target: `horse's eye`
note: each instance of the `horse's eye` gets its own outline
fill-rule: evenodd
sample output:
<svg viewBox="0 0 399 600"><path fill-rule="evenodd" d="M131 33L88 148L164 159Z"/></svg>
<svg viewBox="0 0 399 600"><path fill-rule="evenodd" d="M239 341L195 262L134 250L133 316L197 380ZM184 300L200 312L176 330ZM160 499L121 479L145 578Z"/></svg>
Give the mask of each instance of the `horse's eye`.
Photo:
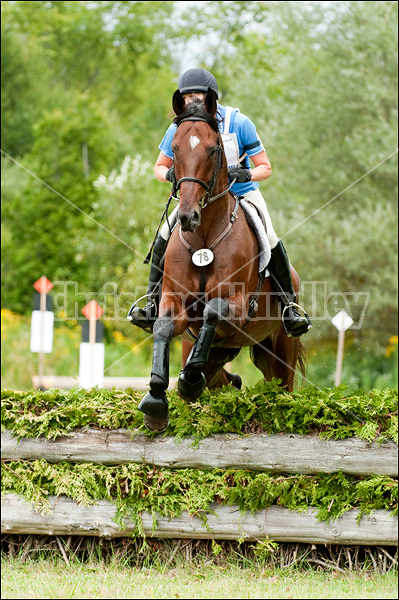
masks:
<svg viewBox="0 0 399 600"><path fill-rule="evenodd" d="M212 146L208 148L208 153L209 157L212 157L216 152L217 148L216 146Z"/></svg>
<svg viewBox="0 0 399 600"><path fill-rule="evenodd" d="M173 144L171 148L173 153L175 154L178 150L178 146L174 145Z"/></svg>

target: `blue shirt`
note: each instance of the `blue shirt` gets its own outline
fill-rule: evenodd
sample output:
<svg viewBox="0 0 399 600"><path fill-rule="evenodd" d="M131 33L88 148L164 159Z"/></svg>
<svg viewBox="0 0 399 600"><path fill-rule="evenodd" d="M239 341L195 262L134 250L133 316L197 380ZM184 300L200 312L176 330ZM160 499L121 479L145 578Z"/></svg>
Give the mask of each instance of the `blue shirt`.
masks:
<svg viewBox="0 0 399 600"><path fill-rule="evenodd" d="M257 134L255 126L250 119L236 109L232 111L230 122L229 133L235 133L238 141L240 157L246 152L247 155L241 164L245 168L249 169L250 165L249 156L254 156L264 150L263 146ZM159 148L165 155L173 160L172 143L177 128L175 124L171 124L165 134L159 146ZM259 187L259 183L250 181L245 183L235 183L232 188L233 192L238 195L244 194ZM219 121L219 131L224 132L224 119L226 112L226 108L218 103L217 117Z"/></svg>

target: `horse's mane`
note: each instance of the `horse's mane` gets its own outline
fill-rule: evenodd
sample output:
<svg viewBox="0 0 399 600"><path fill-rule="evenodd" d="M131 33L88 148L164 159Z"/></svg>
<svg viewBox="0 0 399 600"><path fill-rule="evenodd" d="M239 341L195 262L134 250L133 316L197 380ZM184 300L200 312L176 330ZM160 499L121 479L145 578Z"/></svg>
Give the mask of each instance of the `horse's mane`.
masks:
<svg viewBox="0 0 399 600"><path fill-rule="evenodd" d="M207 112L203 103L202 100L196 98L190 103L180 115L176 116L173 122L178 127L183 120L192 117L200 118L210 125L215 132L219 131L218 121L216 117Z"/></svg>

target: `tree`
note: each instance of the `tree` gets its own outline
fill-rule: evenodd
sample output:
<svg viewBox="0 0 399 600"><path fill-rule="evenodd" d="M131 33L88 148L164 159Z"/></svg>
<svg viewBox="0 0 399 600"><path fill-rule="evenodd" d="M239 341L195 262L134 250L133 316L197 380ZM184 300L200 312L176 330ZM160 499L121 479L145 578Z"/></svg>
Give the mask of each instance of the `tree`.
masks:
<svg viewBox="0 0 399 600"><path fill-rule="evenodd" d="M153 163L158 153L157 146L167 126L172 96L177 80L175 48L196 42L196 49L203 46L203 65L213 71L219 82L222 103L237 106L254 121L273 165L273 176L261 186L279 236L285 241L290 257L304 281L325 281L332 298L352 292L371 294L364 324L357 336L365 344L392 334L396 328L396 284L393 274L396 268L397 102L397 2L203 2L184 13L180 3L168 2L2 2L4 63L8 76L3 86L3 149L75 205L77 209L16 167L5 162L3 202L3 303L10 308L29 311L26 296L34 280L46 269L48 276L75 280L88 290L113 280L126 293L137 283L144 286L147 273L141 262L161 214L167 189L153 179L150 168L118 189L94 187L94 182L121 169L127 155L134 161ZM307 338L316 341L335 334L329 319L319 321ZM326 295L317 299L316 315L321 314ZM360 306L353 300L350 307L358 318ZM304 304L312 306L312 298L305 289Z"/></svg>
<svg viewBox="0 0 399 600"><path fill-rule="evenodd" d="M1 98L2 121L1 142L1 149L13 156L20 156L29 151L34 139L32 128L39 116L45 105L41 91L42 87L45 83L46 72L40 47L35 41L16 34L8 20L2 5L1 42L1 67L2 75Z"/></svg>
<svg viewBox="0 0 399 600"><path fill-rule="evenodd" d="M218 10L223 11L223 41L204 56L211 70L223 73L224 103L237 106L255 122L272 164L274 174L262 187L277 232L286 245L291 259L305 281L325 281L330 294L360 292L371 295L362 329L355 334L366 343L371 339L384 343L396 329L397 309L397 287L394 275L397 267L397 142L397 2L252 2L246 7L242 3L218 2ZM336 334L327 317L306 337L314 340ZM350 308L358 318L360 308L352 298ZM316 315L322 314L324 294L318 300ZM304 304L312 306L312 299L305 289ZM217 3L207 3L210 11Z"/></svg>
<svg viewBox="0 0 399 600"><path fill-rule="evenodd" d="M29 312L32 282L45 271L52 279L77 281L83 289L93 289L112 278L114 265L98 252L98 237L102 235L101 223L97 226L95 215L98 192L92 183L100 175L119 165L127 151L160 136L159 128L169 105L173 79L162 43L163 19L169 3L126 2L4 2L3 7L3 23L7 34L5 63L14 51L15 59L9 68L10 79L4 89L4 100L6 128L4 135L11 150L3 149L12 159L4 158L3 224L5 235L3 250L3 303L13 310ZM22 158L12 166L7 161L16 158L16 151L23 134L30 138L22 151ZM41 67L40 87L34 77L26 76L22 85L17 77L22 64L26 73L36 74ZM28 119L13 117L14 106L20 114L29 99L33 107ZM110 199L110 215L118 212L116 197ZM116 238L108 237L108 245L112 248ZM21 52L25 47L34 49L33 54ZM17 170L22 174L17 186L11 184L18 179ZM26 99L19 91L26 86ZM24 170L34 176L22 176ZM17 131L10 131L13 123Z"/></svg>

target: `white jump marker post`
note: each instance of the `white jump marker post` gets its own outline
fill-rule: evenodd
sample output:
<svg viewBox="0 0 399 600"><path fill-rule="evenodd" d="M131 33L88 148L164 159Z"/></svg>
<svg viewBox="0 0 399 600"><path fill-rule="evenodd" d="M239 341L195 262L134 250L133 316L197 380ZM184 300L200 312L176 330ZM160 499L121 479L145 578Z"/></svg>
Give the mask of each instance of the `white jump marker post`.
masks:
<svg viewBox="0 0 399 600"><path fill-rule="evenodd" d="M335 380L335 387L339 386L341 381L344 349L345 332L353 323L352 319L344 310L340 310L331 321L333 325L337 328L339 332L338 343L337 358Z"/></svg>
<svg viewBox="0 0 399 600"><path fill-rule="evenodd" d="M52 289L53 285L44 274L34 283L34 287L40 294L40 311L34 310L32 313L31 330L30 351L39 353L39 389L43 387L44 353L48 353L52 352L53 340L54 312L46 310L46 294Z"/></svg>
<svg viewBox="0 0 399 600"><path fill-rule="evenodd" d="M102 387L103 383L104 369L104 343L96 343L96 321L100 318L103 313L102 308L98 305L96 301L92 300L81 311L89 321L89 343L81 343L80 348L79 381L83 388L88 389L94 386Z"/></svg>

